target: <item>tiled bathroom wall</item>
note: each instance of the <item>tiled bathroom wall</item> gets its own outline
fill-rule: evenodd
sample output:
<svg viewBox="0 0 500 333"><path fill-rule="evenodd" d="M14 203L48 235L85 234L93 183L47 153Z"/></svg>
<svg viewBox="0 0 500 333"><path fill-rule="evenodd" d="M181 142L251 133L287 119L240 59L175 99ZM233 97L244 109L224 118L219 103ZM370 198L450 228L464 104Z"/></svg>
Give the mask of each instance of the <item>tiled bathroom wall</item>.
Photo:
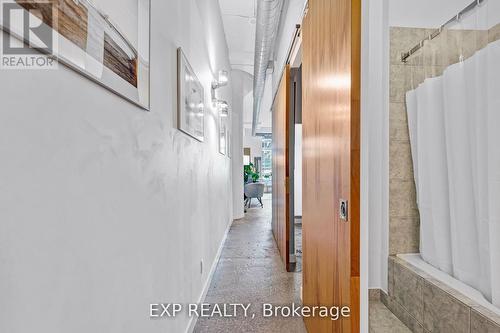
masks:
<svg viewBox="0 0 500 333"><path fill-rule="evenodd" d="M459 61L461 55L465 59L491 42L500 39L500 24L489 31L467 30L447 30L434 40L426 43L425 48L414 55L405 64L401 60L401 54L411 48L431 33L434 29L427 29L396 27L390 28L390 123L389 154L390 158L389 173L389 255L404 253L419 253L419 214L416 202L416 195L411 154L405 100L406 92L413 89L427 78L441 75L446 67Z"/></svg>
<svg viewBox="0 0 500 333"><path fill-rule="evenodd" d="M388 295L381 291L381 297L384 303L411 331L433 333L439 332L495 333L500 333L500 317L477 305L462 295L394 256L403 253L419 253L419 214L417 206L405 101L405 94L427 78L441 75L444 69L450 65L468 57L491 42L500 39L500 23L489 31L453 30L447 31L431 42L427 42L424 50L416 54L406 63L401 62L401 53L408 50L431 33L433 29L425 29L394 27L390 29L390 130L389 219L389 280Z"/></svg>
<svg viewBox="0 0 500 333"><path fill-rule="evenodd" d="M411 87L410 76L413 72L417 73L414 67L401 62L401 53L414 45L425 36L427 30L423 29L401 28L390 28L390 95L389 154L390 158L389 173L389 254L408 253L415 253L419 251L419 215L416 203L416 196L414 180L405 102L405 94Z"/></svg>

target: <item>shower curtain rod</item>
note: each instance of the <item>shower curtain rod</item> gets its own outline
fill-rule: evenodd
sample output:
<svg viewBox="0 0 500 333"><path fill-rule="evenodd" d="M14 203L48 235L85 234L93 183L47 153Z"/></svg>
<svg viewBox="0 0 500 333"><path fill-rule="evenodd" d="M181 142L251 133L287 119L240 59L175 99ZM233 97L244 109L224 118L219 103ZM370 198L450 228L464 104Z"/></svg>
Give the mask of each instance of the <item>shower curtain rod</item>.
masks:
<svg viewBox="0 0 500 333"><path fill-rule="evenodd" d="M412 48L408 51L402 53L401 58L402 63L406 63L408 58L419 50L424 46L425 41L432 40L441 34L444 28L450 24L455 22L459 22L462 16L474 9L487 0L476 0L470 4L456 15L438 28Z"/></svg>

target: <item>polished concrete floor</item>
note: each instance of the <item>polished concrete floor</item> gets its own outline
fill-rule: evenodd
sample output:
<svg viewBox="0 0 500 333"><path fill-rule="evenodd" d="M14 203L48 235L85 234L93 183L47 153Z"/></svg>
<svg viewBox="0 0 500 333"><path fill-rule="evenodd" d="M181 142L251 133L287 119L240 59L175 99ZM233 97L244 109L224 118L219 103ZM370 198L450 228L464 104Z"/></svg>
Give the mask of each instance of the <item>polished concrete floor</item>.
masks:
<svg viewBox="0 0 500 333"><path fill-rule="evenodd" d="M215 332L254 332L277 333L281 332L294 333L306 332L305 327L301 318L285 318L281 317L267 318L262 317L262 303L270 303L277 305L289 305L293 303L300 304L301 273L286 273L274 240L271 229L271 196L267 195L263 198L264 208L260 208L256 203L247 212L245 218L234 222L230 230L222 252L221 257L211 283L205 302L213 304L234 303L252 304L249 313L255 313L255 318L241 316L233 318L199 318L194 331L206 333Z"/></svg>
<svg viewBox="0 0 500 333"><path fill-rule="evenodd" d="M294 268L294 272L298 273L302 272L302 219L296 218L295 221L295 249L296 263Z"/></svg>
<svg viewBox="0 0 500 333"><path fill-rule="evenodd" d="M369 307L369 315L370 319L369 326L369 333L411 333L411 330L406 327L382 302L378 301L372 301L371 299Z"/></svg>
<svg viewBox="0 0 500 333"><path fill-rule="evenodd" d="M247 212L245 218L234 222L230 230L222 252L221 257L213 277L205 302L219 305L231 303L251 304L248 317L244 317L241 310L239 317L227 318L200 318L197 323L194 332L201 333L221 332L305 333L306 329L301 318L264 318L261 311L263 303L271 303L275 305L289 305L293 303L300 304L301 266L296 272L290 273L286 272L274 240L271 229L271 202L270 195L266 195L263 200L264 208L260 208L256 203ZM410 332L379 300L370 304L370 333L408 333ZM296 237L301 237L301 228L297 228ZM301 249L301 239L298 238L297 247ZM255 313L255 318L251 317L251 313Z"/></svg>

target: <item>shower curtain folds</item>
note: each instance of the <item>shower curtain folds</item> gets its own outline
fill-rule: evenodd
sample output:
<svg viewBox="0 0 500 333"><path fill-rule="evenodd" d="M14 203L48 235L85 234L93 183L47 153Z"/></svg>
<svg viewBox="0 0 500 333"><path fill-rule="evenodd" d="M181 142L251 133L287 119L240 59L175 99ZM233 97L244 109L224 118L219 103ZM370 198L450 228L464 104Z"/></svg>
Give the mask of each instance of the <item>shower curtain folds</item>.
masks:
<svg viewBox="0 0 500 333"><path fill-rule="evenodd" d="M443 100L443 85L441 77L428 79L417 88L417 143L418 149L417 156L419 184L418 183L419 201L418 205L420 212L421 222L421 254L424 260L445 272L451 274L452 268L450 222L448 187L448 181L444 127Z"/></svg>
<svg viewBox="0 0 500 333"><path fill-rule="evenodd" d="M500 306L500 40L490 44L464 61L449 66L441 76L427 79L415 89L406 94L407 112L414 172L421 223L421 256L425 261L480 291L493 305Z"/></svg>

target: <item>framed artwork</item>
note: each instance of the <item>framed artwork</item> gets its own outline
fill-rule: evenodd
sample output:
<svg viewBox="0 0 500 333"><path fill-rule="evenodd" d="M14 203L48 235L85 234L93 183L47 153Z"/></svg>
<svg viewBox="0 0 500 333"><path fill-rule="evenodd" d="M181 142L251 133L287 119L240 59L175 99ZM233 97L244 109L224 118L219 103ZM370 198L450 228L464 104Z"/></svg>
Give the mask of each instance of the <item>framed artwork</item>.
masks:
<svg viewBox="0 0 500 333"><path fill-rule="evenodd" d="M227 153L227 130L225 118L226 120L226 118L219 115L220 124L219 129L219 152L224 155L228 154Z"/></svg>
<svg viewBox="0 0 500 333"><path fill-rule="evenodd" d="M3 15L0 15L0 27L14 38L24 42L25 46L16 48L23 54L28 50L51 55L57 62L65 65L131 102L147 110L150 108L150 0L5 0L1 2Z"/></svg>
<svg viewBox="0 0 500 333"><path fill-rule="evenodd" d="M178 128L183 132L202 142L204 141L204 90L202 85L189 63L181 48L178 48L177 54L178 60Z"/></svg>
<svg viewBox="0 0 500 333"><path fill-rule="evenodd" d="M227 155L230 159L232 156L232 134L230 130L228 130L227 133Z"/></svg>

